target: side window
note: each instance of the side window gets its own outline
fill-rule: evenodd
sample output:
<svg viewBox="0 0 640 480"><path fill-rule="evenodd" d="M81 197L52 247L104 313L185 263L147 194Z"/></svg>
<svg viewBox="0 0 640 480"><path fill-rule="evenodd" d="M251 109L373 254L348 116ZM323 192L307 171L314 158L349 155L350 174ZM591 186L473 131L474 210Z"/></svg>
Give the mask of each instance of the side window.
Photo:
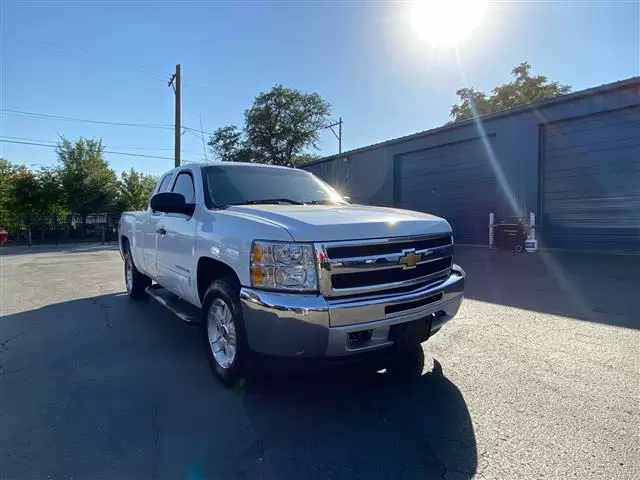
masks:
<svg viewBox="0 0 640 480"><path fill-rule="evenodd" d="M181 172L178 176L175 183L172 191L176 193L182 194L185 198L186 203L195 203L195 189L193 179L190 173L186 172Z"/></svg>
<svg viewBox="0 0 640 480"><path fill-rule="evenodd" d="M172 177L172 173L168 173L161 179L158 185L156 191L155 189L154 194L160 193L168 191L170 181ZM154 209L153 214L159 214Z"/></svg>
<svg viewBox="0 0 640 480"><path fill-rule="evenodd" d="M159 193L168 191L169 187L170 179L171 181L172 174L167 174L162 179L160 183L156 193Z"/></svg>

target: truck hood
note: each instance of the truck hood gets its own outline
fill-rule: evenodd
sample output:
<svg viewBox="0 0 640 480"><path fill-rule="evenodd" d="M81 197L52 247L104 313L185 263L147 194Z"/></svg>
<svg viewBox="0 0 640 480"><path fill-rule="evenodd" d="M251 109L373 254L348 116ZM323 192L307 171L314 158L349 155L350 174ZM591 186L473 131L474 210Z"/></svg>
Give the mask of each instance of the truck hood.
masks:
<svg viewBox="0 0 640 480"><path fill-rule="evenodd" d="M451 232L451 227L444 219L424 213L381 207L347 205L343 206L297 205L252 205L248 206L231 206L226 211L253 217L280 226L289 232L295 241L311 242L368 239L419 235Z"/></svg>

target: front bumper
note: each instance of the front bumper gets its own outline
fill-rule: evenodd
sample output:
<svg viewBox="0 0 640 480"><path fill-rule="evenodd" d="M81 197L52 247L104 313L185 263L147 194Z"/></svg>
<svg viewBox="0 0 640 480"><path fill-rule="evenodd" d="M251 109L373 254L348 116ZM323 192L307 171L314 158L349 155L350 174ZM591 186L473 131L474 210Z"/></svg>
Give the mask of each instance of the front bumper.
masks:
<svg viewBox="0 0 640 480"><path fill-rule="evenodd" d="M394 344L389 335L390 326L432 316L431 331L435 331L454 317L458 311L462 301L466 274L461 267L454 265L451 275L443 280L409 292L373 295L349 299L326 299L322 296L268 292L242 287L241 292L241 301L246 332L249 345L254 352L281 357L341 357L384 348ZM351 333L369 331L370 337L363 341L354 342Z"/></svg>

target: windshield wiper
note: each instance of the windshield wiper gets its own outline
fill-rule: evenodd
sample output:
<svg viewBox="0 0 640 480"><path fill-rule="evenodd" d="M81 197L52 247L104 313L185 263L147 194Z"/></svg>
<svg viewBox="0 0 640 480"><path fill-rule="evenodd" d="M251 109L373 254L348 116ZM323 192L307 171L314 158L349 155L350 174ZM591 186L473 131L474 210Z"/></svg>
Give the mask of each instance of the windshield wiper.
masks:
<svg viewBox="0 0 640 480"><path fill-rule="evenodd" d="M323 199L319 200L313 200L304 202L304 204L313 205L344 205L347 203L342 203L334 200L328 199Z"/></svg>
<svg viewBox="0 0 640 480"><path fill-rule="evenodd" d="M294 205L303 205L304 203L296 200L285 198L273 198L269 199L253 200L248 200L244 202L235 205L244 204L248 205L261 204L275 204L286 203Z"/></svg>

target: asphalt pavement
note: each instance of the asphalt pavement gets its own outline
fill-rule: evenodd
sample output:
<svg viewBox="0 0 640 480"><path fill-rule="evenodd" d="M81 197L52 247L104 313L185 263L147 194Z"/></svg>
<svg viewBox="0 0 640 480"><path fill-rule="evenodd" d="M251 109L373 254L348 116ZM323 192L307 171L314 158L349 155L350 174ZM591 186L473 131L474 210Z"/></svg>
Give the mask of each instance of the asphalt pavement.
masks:
<svg viewBox="0 0 640 480"><path fill-rule="evenodd" d="M640 479L640 261L639 257L504 253L478 249L459 249L457 259L468 272L467 298L458 317L424 345L427 361L422 379L416 385L398 385L382 374L359 377L351 373L275 374L260 384L242 384L229 391L219 385L208 369L198 328L185 324L154 302L131 302L124 293L122 261L114 248L92 246L26 250L0 249L0 479L250 479L284 480L367 479L514 479L521 478Z"/></svg>

